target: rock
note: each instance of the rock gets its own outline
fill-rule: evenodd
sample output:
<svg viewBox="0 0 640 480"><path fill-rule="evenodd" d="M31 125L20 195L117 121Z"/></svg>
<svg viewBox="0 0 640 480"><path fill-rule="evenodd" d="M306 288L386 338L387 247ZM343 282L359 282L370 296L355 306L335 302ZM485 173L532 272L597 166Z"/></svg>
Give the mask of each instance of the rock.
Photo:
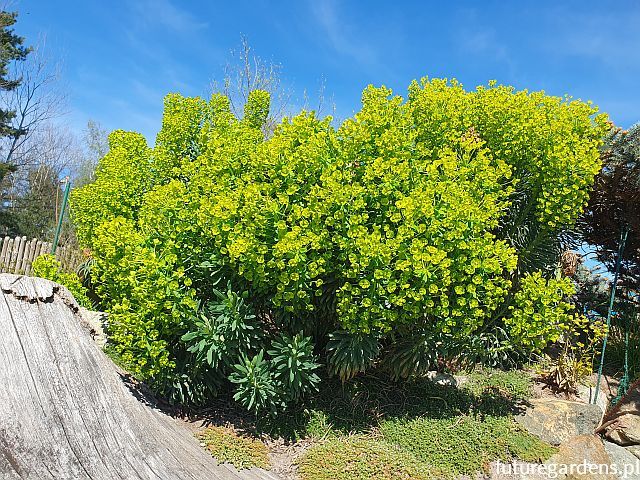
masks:
<svg viewBox="0 0 640 480"><path fill-rule="evenodd" d="M617 418L609 427L605 436L611 441L623 446L636 445L640 444L640 416L636 413L628 413Z"/></svg>
<svg viewBox="0 0 640 480"><path fill-rule="evenodd" d="M610 458L610 464L613 465L618 473L618 478L632 479L636 479L640 478L640 460L632 453L625 448L613 443L605 441L604 443L604 447Z"/></svg>
<svg viewBox="0 0 640 480"><path fill-rule="evenodd" d="M436 371L430 371L425 375L430 381L435 383L439 385L455 387L458 385L456 378L452 375L444 373L440 373Z"/></svg>
<svg viewBox="0 0 640 480"><path fill-rule="evenodd" d="M602 425L599 429L608 440L623 446L640 445L640 381L637 381L630 386L628 391L611 410L607 412L602 421Z"/></svg>
<svg viewBox="0 0 640 480"><path fill-rule="evenodd" d="M585 403L593 403L599 406L603 412L607 410L609 405L609 396L606 391L606 385L601 387L598 393L598 395L594 402L595 392L596 389L595 386L581 385L578 387L577 396L579 400Z"/></svg>
<svg viewBox="0 0 640 480"><path fill-rule="evenodd" d="M603 413L599 406L552 398L531 399L524 413L516 417L516 421L528 431L545 441L554 445L558 445L578 435L591 435L600 423Z"/></svg>
<svg viewBox="0 0 640 480"><path fill-rule="evenodd" d="M640 459L640 445L633 445L625 447L624 447L626 450L635 456Z"/></svg>
<svg viewBox="0 0 640 480"><path fill-rule="evenodd" d="M600 438L595 435L579 435L568 440L559 447L559 451L544 463L550 478L555 478L567 480L587 480L591 479L606 480L613 480L621 477L611 474L611 459Z"/></svg>

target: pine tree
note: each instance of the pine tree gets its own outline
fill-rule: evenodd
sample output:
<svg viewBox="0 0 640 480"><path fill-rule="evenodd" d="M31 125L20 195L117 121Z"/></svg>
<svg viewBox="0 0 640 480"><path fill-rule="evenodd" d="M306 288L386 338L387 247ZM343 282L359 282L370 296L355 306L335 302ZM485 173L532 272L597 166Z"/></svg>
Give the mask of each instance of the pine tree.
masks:
<svg viewBox="0 0 640 480"><path fill-rule="evenodd" d="M628 130L612 129L602 150L603 168L597 177L589 203L581 219L580 224L584 240L590 244L596 246L598 259L605 264L610 271L614 271L618 251L623 235L625 240L620 273L620 285L636 290L640 288L640 261L638 255L640 248L640 123Z"/></svg>
<svg viewBox="0 0 640 480"><path fill-rule="evenodd" d="M12 27L16 22L18 13L14 12L0 11L0 90L7 91L13 90L20 85L21 78L9 78L9 68L12 62L17 61L23 61L31 50L30 48L23 46L24 38L16 35ZM11 121L15 116L15 112L4 108L0 104L0 137L9 137L22 136L24 132L12 126ZM5 162L0 162L0 181L8 174L15 171L15 166Z"/></svg>

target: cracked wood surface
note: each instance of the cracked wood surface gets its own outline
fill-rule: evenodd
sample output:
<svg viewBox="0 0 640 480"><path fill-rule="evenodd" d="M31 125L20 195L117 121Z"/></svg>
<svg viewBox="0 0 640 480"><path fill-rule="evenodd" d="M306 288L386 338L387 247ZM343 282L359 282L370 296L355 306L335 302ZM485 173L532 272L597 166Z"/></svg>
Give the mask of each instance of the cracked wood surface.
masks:
<svg viewBox="0 0 640 480"><path fill-rule="evenodd" d="M88 479L237 480L279 479L275 474L259 469L237 471L231 466L217 464L186 428L170 417L137 400L123 383L112 362L92 341L87 327L79 317L77 304L65 288L44 279L5 274L0 274L0 411L0 478L5 479Z"/></svg>

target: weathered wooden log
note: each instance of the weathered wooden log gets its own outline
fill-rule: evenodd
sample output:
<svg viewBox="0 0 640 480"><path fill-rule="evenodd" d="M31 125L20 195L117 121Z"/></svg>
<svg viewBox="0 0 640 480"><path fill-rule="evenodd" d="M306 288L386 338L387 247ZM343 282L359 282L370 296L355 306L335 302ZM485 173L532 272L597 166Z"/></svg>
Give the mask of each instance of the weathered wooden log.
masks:
<svg viewBox="0 0 640 480"><path fill-rule="evenodd" d="M97 480L120 479L220 479L277 479L275 475L260 469L237 471L231 466L217 465L188 430L176 420L138 400L123 382L112 362L92 341L87 327L79 316L77 304L65 288L43 279L0 273L0 466L0 479L92 479Z"/></svg>

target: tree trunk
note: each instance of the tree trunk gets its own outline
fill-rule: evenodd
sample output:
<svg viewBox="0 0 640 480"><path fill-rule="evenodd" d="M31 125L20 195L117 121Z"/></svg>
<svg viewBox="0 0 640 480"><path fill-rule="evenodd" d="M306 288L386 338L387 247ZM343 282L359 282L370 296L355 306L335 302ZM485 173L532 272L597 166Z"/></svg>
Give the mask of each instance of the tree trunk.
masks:
<svg viewBox="0 0 640 480"><path fill-rule="evenodd" d="M97 480L120 479L220 479L278 479L275 475L260 469L237 471L232 466L218 465L186 428L170 417L139 401L123 383L113 364L91 339L88 326L82 322L77 305L66 289L47 280L0 273L0 466L0 478L5 479L92 479Z"/></svg>

